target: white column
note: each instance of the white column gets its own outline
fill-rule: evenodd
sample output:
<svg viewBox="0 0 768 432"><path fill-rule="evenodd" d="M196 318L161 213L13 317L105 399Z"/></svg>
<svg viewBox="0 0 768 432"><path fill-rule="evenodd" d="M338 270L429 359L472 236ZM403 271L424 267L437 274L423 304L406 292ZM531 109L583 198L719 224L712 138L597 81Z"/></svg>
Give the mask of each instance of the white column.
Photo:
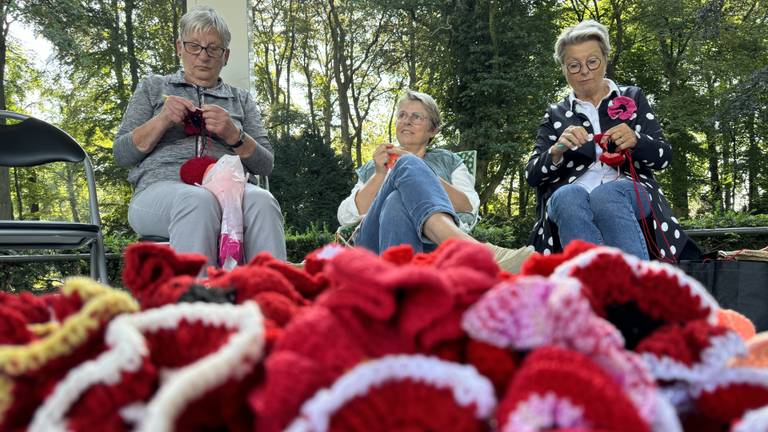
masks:
<svg viewBox="0 0 768 432"><path fill-rule="evenodd" d="M250 46L251 42L248 26L249 19L248 0L187 0L187 9L197 5L207 5L213 7L223 18L229 27L232 37L229 47L230 53L228 64L222 69L221 76L224 82L239 88L251 91L251 73Z"/></svg>

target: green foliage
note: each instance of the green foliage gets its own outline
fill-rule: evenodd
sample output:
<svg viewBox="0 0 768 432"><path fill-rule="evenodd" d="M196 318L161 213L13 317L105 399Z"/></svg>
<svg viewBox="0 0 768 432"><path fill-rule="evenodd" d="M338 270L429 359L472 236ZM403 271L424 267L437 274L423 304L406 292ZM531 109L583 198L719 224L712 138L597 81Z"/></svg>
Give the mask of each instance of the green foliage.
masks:
<svg viewBox="0 0 768 432"><path fill-rule="evenodd" d="M307 254L325 245L335 241L335 232L327 230L327 227L318 228L317 226L312 225L302 232L290 231L286 232L286 245L288 260L289 262L298 263L302 262Z"/></svg>
<svg viewBox="0 0 768 432"><path fill-rule="evenodd" d="M323 142L322 138L309 132L297 137L289 136L272 140L276 156L275 167L270 178L271 191L281 204L287 229L303 231L313 226L327 226L334 230L337 226L336 211L340 202L348 195L356 178L349 161L337 154Z"/></svg>

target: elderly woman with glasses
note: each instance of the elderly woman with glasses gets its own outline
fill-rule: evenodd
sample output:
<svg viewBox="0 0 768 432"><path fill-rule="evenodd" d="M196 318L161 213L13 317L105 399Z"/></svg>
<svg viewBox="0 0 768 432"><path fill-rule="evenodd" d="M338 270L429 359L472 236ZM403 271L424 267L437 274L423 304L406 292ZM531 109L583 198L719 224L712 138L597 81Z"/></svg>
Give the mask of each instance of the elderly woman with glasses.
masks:
<svg viewBox="0 0 768 432"><path fill-rule="evenodd" d="M591 19L564 30L555 43L555 56L572 91L561 101L548 107L539 128L534 151L527 164L526 173L529 184L536 188L538 219L531 234L531 244L540 252L546 254L556 252L575 239L616 247L643 259L675 260L683 256L697 256L699 251L683 231L665 199L652 172L665 169L672 160L671 148L665 139L660 126L642 90L633 86L620 86L605 77L610 47L607 28Z"/></svg>
<svg viewBox="0 0 768 432"><path fill-rule="evenodd" d="M130 167L128 179L135 189L128 211L129 224L139 235L169 237L171 246L178 252L193 252L207 256L211 265L216 265L222 217L222 211L216 197L206 189L180 181L180 167L188 160L198 156L207 156L217 159L225 155L237 155L247 171L257 175L269 175L273 167L273 152L254 99L247 90L236 88L223 82L219 75L229 58L230 32L226 24L213 8L203 6L190 9L181 19L176 49L183 68L170 76L151 75L139 83L124 114L113 148L115 160L119 165ZM278 203L269 192L251 184L246 184L243 199L244 254L247 261L263 250L280 259L286 259L282 214Z"/></svg>
<svg viewBox="0 0 768 432"><path fill-rule="evenodd" d="M396 126L397 146L389 143L381 144L374 150L373 159L357 170L358 180L349 197L342 202L338 210L338 219L342 226L358 223L364 215L354 242L378 254L393 245L410 244L416 252L432 251L438 244L452 237L475 241L461 229L460 213L477 214L480 199L474 188L474 178L458 155L447 150L429 148L429 144L439 131L441 122L438 108L432 97L423 93L409 91L398 103Z"/></svg>

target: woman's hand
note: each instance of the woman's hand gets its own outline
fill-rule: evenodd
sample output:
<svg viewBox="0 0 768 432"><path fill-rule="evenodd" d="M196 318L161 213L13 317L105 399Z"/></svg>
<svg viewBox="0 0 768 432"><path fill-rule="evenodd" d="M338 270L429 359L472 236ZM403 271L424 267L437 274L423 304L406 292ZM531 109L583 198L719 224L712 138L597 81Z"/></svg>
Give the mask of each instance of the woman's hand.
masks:
<svg viewBox="0 0 768 432"><path fill-rule="evenodd" d="M188 99L177 96L165 96L164 104L159 115L164 119L168 127L169 127L175 124L182 124L188 113L193 111L198 108Z"/></svg>
<svg viewBox="0 0 768 432"><path fill-rule="evenodd" d="M376 147L373 154L373 158L376 173L383 174L387 172L388 168L387 164L389 160L389 154L394 150L394 145L390 143L384 143Z"/></svg>
<svg viewBox="0 0 768 432"><path fill-rule="evenodd" d="M217 105L203 105L202 108L206 128L208 131L224 140L228 144L235 144L239 138L240 132L239 130L232 120L228 112L223 108Z"/></svg>
<svg viewBox="0 0 768 432"><path fill-rule="evenodd" d="M604 133L604 136L608 136L611 141L613 141L617 148L616 153L625 150L629 150L637 146L637 135L625 122L611 128Z"/></svg>
<svg viewBox="0 0 768 432"><path fill-rule="evenodd" d="M568 150L576 150L589 141L588 134L585 128L580 126L568 126L563 132L551 149L550 152L554 157L558 157Z"/></svg>

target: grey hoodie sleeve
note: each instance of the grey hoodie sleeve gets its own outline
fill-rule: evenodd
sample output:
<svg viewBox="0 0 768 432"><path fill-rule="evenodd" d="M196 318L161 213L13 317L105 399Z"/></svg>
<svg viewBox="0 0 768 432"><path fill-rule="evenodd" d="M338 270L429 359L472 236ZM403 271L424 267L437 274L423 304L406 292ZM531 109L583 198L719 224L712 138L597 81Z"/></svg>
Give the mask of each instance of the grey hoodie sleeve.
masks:
<svg viewBox="0 0 768 432"><path fill-rule="evenodd" d="M240 91L245 94L242 96L244 117L243 124L243 130L256 141L258 145L252 155L242 160L248 171L254 174L267 176L271 174L274 164L274 151L270 143L257 106L254 100L247 91Z"/></svg>
<svg viewBox="0 0 768 432"><path fill-rule="evenodd" d="M149 78L140 81L129 103L123 118L115 140L113 144L113 153L116 163L120 166L132 167L136 165L144 159L147 155L137 149L133 142L133 136L132 131L150 120L154 115L154 110L149 93L147 82Z"/></svg>

